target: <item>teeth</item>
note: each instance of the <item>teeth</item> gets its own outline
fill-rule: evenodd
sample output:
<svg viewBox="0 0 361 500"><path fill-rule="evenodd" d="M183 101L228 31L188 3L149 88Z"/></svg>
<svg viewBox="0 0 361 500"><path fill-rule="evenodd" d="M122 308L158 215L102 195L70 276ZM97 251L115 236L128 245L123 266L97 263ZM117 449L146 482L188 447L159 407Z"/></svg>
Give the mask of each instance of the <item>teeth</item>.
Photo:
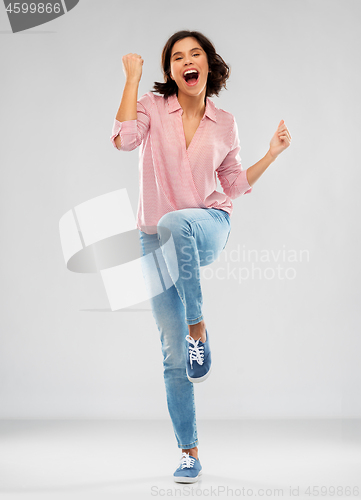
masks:
<svg viewBox="0 0 361 500"><path fill-rule="evenodd" d="M184 76L191 73L197 73L195 74L199 73L195 70L188 70L184 72Z"/></svg>

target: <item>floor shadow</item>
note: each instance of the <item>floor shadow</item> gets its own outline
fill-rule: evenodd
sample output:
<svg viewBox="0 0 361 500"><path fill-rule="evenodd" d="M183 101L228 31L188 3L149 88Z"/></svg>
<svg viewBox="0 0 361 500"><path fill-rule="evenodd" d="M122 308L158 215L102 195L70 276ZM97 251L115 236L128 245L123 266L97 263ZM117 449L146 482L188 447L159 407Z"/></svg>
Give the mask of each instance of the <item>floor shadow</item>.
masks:
<svg viewBox="0 0 361 500"><path fill-rule="evenodd" d="M132 309L128 308L124 308L122 309L113 311L110 309L80 309L80 311L87 312L104 312L113 313L132 312L147 312L152 310L150 309L142 308Z"/></svg>
<svg viewBox="0 0 361 500"><path fill-rule="evenodd" d="M0 31L0 34L5 34L24 35L41 34L56 33L58 32L54 31L30 31L18 32L14 33L10 30L8 31Z"/></svg>

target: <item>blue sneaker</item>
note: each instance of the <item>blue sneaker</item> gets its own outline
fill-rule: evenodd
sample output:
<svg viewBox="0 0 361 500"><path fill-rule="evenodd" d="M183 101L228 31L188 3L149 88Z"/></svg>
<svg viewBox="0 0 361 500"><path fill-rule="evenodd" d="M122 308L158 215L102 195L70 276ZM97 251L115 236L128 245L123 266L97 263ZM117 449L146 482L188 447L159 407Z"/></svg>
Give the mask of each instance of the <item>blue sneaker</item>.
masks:
<svg viewBox="0 0 361 500"><path fill-rule="evenodd" d="M173 475L175 482L186 483L193 483L197 481L199 477L202 473L202 468L199 460L191 456L187 453L183 451L179 466L176 470Z"/></svg>
<svg viewBox="0 0 361 500"><path fill-rule="evenodd" d="M189 344L188 348L187 363L187 376L190 382L201 382L205 380L209 375L211 371L211 353L209 343L209 335L206 328L206 340L203 344L199 338L196 342L190 335L185 336Z"/></svg>

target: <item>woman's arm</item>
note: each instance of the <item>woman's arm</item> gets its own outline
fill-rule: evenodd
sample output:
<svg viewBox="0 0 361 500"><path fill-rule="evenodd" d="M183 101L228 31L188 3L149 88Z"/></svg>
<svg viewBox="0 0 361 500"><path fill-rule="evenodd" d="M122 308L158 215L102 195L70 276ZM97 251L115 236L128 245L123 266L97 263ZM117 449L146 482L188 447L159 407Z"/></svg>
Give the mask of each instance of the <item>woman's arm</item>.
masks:
<svg viewBox="0 0 361 500"><path fill-rule="evenodd" d="M290 145L291 141L291 137L289 132L283 120L282 119L274 135L271 140L269 149L265 156L255 164L247 169L246 172L247 180L250 186L251 186L255 183L268 167L277 157L280 153Z"/></svg>
<svg viewBox="0 0 361 500"><path fill-rule="evenodd" d="M115 119L121 122L135 120L137 119L137 108L138 88L142 73L143 60L139 54L126 54L122 59L124 72L126 76L126 82L124 88L120 105ZM114 140L115 144L119 150L121 147L121 142L119 134Z"/></svg>
<svg viewBox="0 0 361 500"><path fill-rule="evenodd" d="M246 172L247 180L250 186L252 186L260 177L273 161L275 161L276 157L271 156L269 150L264 157L255 164L250 167L247 168Z"/></svg>

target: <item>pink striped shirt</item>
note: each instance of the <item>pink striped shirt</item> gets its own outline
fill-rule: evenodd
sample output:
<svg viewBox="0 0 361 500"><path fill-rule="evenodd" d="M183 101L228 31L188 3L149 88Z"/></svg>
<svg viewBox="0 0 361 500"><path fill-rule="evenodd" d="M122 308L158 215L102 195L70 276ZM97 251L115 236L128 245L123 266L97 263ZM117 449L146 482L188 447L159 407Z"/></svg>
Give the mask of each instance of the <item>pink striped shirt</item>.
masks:
<svg viewBox="0 0 361 500"><path fill-rule="evenodd" d="M121 150L130 151L141 145L139 157L140 188L137 218L137 228L149 234L156 234L154 229L162 216L169 212L186 208L211 208L222 209L231 215L233 210L232 200L253 190L246 178L246 170L242 170L241 161L239 154L240 146L236 121L232 114L216 107L214 103L207 96L205 113L187 149L182 120L183 111L178 101L177 96L173 95L166 99L162 96L148 92L137 101L137 120L120 122L115 119L111 137L112 144L116 147L114 140L119 133L121 140ZM216 173L224 192L217 191Z"/></svg>

